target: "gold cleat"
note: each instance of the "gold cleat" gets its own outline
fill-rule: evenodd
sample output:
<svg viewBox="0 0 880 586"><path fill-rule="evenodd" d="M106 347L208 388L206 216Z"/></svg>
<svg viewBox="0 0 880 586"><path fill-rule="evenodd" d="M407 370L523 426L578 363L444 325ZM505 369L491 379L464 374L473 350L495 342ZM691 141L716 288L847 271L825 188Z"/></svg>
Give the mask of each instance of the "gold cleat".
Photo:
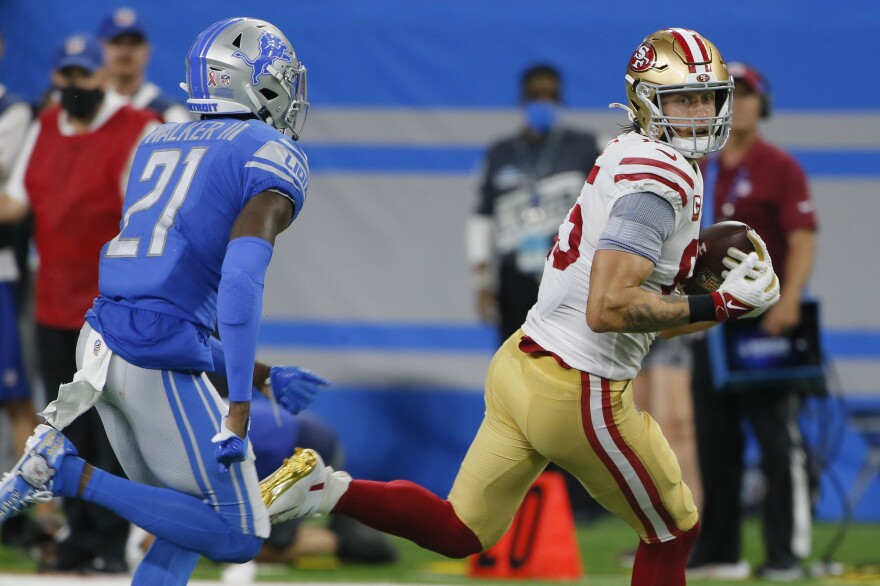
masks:
<svg viewBox="0 0 880 586"><path fill-rule="evenodd" d="M268 508L283 494L295 484L311 473L320 461L316 452L311 449L296 448L294 454L288 458L284 462L276 471L260 482L260 493L264 504Z"/></svg>

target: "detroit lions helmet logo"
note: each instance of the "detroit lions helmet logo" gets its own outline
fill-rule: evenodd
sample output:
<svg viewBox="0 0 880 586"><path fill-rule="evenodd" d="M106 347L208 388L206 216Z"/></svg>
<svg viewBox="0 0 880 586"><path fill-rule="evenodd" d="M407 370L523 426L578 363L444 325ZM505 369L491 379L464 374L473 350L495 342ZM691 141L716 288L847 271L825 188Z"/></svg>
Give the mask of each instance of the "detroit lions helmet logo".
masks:
<svg viewBox="0 0 880 586"><path fill-rule="evenodd" d="M259 84L259 78L264 75L269 74L268 67L272 65L275 61L280 59L289 63L292 61L289 47L283 42L281 38L265 30L261 35L259 41L259 54L252 60L246 55L239 51L234 52L232 56L243 59L253 70L252 81L255 86Z"/></svg>

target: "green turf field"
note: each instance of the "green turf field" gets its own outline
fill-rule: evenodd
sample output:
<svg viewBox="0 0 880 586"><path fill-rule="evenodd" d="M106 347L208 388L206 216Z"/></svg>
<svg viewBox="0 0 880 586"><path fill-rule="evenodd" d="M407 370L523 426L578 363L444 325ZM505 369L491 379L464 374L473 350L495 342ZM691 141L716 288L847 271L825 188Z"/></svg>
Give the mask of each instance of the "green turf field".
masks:
<svg viewBox="0 0 880 586"><path fill-rule="evenodd" d="M507 583L469 578L466 574L466 565L463 561L450 560L423 550L400 539L401 562L390 566L342 566L333 558L304 558L297 567L261 566L258 580L278 582L372 582L426 584L486 584ZM591 586L624 586L629 584L628 570L617 566L616 554L636 546L635 536L627 526L612 517L605 517L597 521L579 527L578 535L586 576L576 583ZM880 585L880 525L852 525L833 560L842 563L846 571L843 576L806 580L803 584L818 585ZM37 565L20 550L0 549L0 571L33 572ZM745 558L755 566L762 561L759 528L757 521L748 521L744 532ZM837 529L837 525L817 524L814 529L814 548L817 554L823 552ZM203 561L197 568L194 579L219 579L222 566ZM716 581L692 581L694 585L720 584ZM549 584L553 582L530 581L529 584ZM747 583L764 583L755 580Z"/></svg>

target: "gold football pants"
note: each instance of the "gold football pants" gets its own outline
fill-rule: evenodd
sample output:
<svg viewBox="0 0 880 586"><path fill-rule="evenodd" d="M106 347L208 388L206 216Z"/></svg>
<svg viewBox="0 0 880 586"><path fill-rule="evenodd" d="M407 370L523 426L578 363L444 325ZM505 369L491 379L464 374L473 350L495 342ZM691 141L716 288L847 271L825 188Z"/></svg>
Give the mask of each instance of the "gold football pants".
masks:
<svg viewBox="0 0 880 586"><path fill-rule="evenodd" d="M507 530L528 489L550 460L571 473L601 505L631 525L645 542L654 543L671 540L694 526L699 518L690 489L682 481L679 464L656 422L646 413L639 411L633 403L632 381L612 381L560 366L552 356L535 357L518 350L521 330L509 338L492 359L487 376L484 418L463 462L448 498L459 517L478 537L485 549L497 542Z"/></svg>

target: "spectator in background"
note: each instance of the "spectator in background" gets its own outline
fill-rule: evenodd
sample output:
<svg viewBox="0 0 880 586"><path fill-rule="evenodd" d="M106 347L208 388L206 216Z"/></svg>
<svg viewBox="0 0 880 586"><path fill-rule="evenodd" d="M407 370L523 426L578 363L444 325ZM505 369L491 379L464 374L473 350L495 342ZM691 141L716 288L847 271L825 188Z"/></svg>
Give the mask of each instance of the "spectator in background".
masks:
<svg viewBox="0 0 880 586"><path fill-rule="evenodd" d="M51 77L60 94L60 103L45 110L30 130L6 188L7 196L0 198L0 220L17 221L32 210L35 222L35 244L40 260L36 283L36 341L41 373L48 401L55 400L60 385L71 380L76 371L75 352L83 317L98 293L98 262L103 244L118 233L122 207L122 194L133 152L140 138L157 125L157 116L151 112L134 109L113 92L108 92L101 47L94 38L73 35L57 51ZM69 536L59 543L55 570L64 571L94 570L114 573L127 571L123 553L129 523L101 507L75 499L64 499L63 507L70 530ZM91 410L65 430L80 452L106 469L122 472L95 410Z"/></svg>
<svg viewBox="0 0 880 586"><path fill-rule="evenodd" d="M705 339L694 342L693 392L699 462L704 488L704 507L701 532L689 564L689 577L746 579L751 569L740 557L742 513L740 499L745 442L740 420L747 417L760 447L767 488L763 513L763 535L767 560L757 574L766 579L795 580L805 576L801 562L811 554L811 514L806 453L798 422L800 400L798 387L752 387L748 392L720 393L714 387ZM781 299L762 317L761 328L770 335L778 335L795 327L800 321L800 306L813 264L817 223L804 172L792 156L762 140L758 123L771 115L771 97L767 82L755 68L733 62L727 67L735 82L733 126L727 147L704 163L705 189L703 218L709 221L736 220L746 223L764 237L781 282Z"/></svg>
<svg viewBox="0 0 880 586"><path fill-rule="evenodd" d="M691 490L698 511L702 509L702 488L697 459L693 409L691 393L691 352L689 340L686 336L667 339L659 338L654 340L648 353L642 363L642 368L633 382L633 400L640 410L649 413L660 427L679 463L683 481ZM632 567L637 550L624 550L616 556L621 566Z"/></svg>
<svg viewBox="0 0 880 586"><path fill-rule="evenodd" d="M484 163L477 207L468 221L466 243L468 260L472 267L476 283L477 311L481 321L499 325L499 340L504 341L520 327L536 299L545 257L558 227L576 200L589 170L599 154L596 138L593 134L564 127L559 119L562 108L562 77L553 65L540 64L527 68L522 75L519 103L524 117L523 126L515 136L499 140L490 146Z"/></svg>
<svg viewBox="0 0 880 586"><path fill-rule="evenodd" d="M500 344L520 328L537 297L544 261L560 223L576 200L586 177L599 153L596 137L590 133L565 127L559 120L563 102L561 73L552 64L535 64L522 73L519 102L524 121L517 134L497 141L489 147L482 172L477 208L468 221L466 249L476 283L476 304L479 318L498 327ZM578 480L563 470L574 513L579 518L585 518L601 509L581 489ZM554 463L549 468L559 470Z"/></svg>
<svg viewBox="0 0 880 586"><path fill-rule="evenodd" d="M22 269L16 257L16 243L27 239L28 231L23 223L15 225L0 224L0 409L5 410L11 425L11 442L7 445L15 451L8 454L17 460L33 427L39 423L34 406L25 366L25 353L19 320L24 302ZM0 194L3 189L14 162L21 149L32 115L30 105L0 83ZM22 515L0 528L0 539L4 545L29 547L36 545L46 545L52 540L48 532L53 512L52 505L39 508L38 516L42 519L41 523L33 521L31 517ZM4 51L4 41L0 35L0 59Z"/></svg>
<svg viewBox="0 0 880 586"><path fill-rule="evenodd" d="M159 114L165 122L184 122L194 119L184 105L162 94L158 86L146 80L146 69L150 56L151 50L145 25L132 8L117 8L102 20L97 33L103 47L111 89L130 100L131 105L137 108L152 110Z"/></svg>
<svg viewBox="0 0 880 586"><path fill-rule="evenodd" d="M668 339L656 339L642 364L642 369L634 381L634 402L643 410L651 414L660 426L681 466L683 480L690 487L699 511L702 505L702 490L697 460L691 388L691 352L687 336Z"/></svg>
<svg viewBox="0 0 880 586"><path fill-rule="evenodd" d="M17 294L16 290L19 274L13 246L13 226L0 224L0 404L7 412L12 425L15 453L19 454L24 448L25 441L38 422L24 368L16 307ZM25 101L7 90L5 86L0 83L0 188L1 192L17 155L20 151L31 119L31 108ZM0 58L2 58L4 46L0 36Z"/></svg>

